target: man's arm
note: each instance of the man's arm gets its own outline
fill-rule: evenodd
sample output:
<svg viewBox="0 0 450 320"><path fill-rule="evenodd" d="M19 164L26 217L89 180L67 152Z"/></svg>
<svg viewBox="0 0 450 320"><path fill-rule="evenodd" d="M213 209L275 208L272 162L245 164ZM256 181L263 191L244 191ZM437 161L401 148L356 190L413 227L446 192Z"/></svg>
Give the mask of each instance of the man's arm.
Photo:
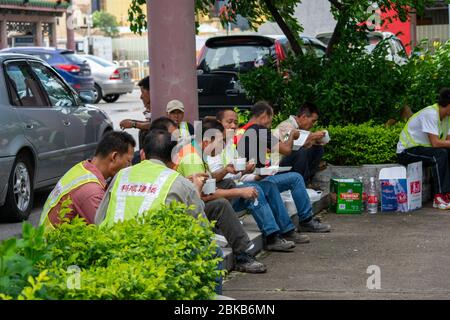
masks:
<svg viewBox="0 0 450 320"><path fill-rule="evenodd" d="M231 199L238 198L251 199L255 199L258 197L258 193L256 189L257 188L250 187L246 187L248 188L244 188L222 189L217 189L215 193L214 194L202 197L203 201L207 202L221 198Z"/></svg>
<svg viewBox="0 0 450 320"><path fill-rule="evenodd" d="M136 129L145 130L149 130L150 128L151 122L149 121L144 121L128 119L127 119L120 121L120 128L126 129L130 129L133 128L133 124L134 125Z"/></svg>
<svg viewBox="0 0 450 320"><path fill-rule="evenodd" d="M299 131L297 130L292 130L289 135L288 139L285 141L281 141L278 143L279 153L285 156L290 155L292 152L293 144L294 140L298 139L299 137Z"/></svg>
<svg viewBox="0 0 450 320"><path fill-rule="evenodd" d="M196 218L201 214L203 215L204 209L204 202L200 198L198 187L193 184L188 180L181 176L179 176L174 182L170 189L166 199L166 204L168 205L174 201L182 203L188 206L193 206L194 210L190 210L189 214L190 214Z"/></svg>
<svg viewBox="0 0 450 320"><path fill-rule="evenodd" d="M440 140L438 136L433 134L428 133L428 136L431 144L433 148L450 148L450 139L449 141L447 137L447 140Z"/></svg>
<svg viewBox="0 0 450 320"><path fill-rule="evenodd" d="M104 221L111 197L111 195L112 189L116 181L116 177L114 177L109 186L96 212L94 223L97 225L99 225Z"/></svg>

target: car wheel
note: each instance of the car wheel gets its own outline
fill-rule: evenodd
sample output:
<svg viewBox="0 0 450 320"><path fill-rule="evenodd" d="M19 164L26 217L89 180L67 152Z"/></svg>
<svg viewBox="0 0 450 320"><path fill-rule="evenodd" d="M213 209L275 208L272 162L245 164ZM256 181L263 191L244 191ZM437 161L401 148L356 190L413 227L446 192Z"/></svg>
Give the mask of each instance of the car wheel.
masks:
<svg viewBox="0 0 450 320"><path fill-rule="evenodd" d="M117 101L119 99L120 95L116 94L114 95L108 95L104 97L103 98L104 101L108 103L113 103Z"/></svg>
<svg viewBox="0 0 450 320"><path fill-rule="evenodd" d="M4 222L21 222L28 219L32 209L34 197L33 186L33 167L29 158L24 154L19 154L14 162L8 183L8 187L5 205L2 209L3 212L0 215L0 220Z"/></svg>
<svg viewBox="0 0 450 320"><path fill-rule="evenodd" d="M93 92L94 92L94 104L98 104L102 99L103 98L102 94L102 90L100 86L97 84L95 84Z"/></svg>

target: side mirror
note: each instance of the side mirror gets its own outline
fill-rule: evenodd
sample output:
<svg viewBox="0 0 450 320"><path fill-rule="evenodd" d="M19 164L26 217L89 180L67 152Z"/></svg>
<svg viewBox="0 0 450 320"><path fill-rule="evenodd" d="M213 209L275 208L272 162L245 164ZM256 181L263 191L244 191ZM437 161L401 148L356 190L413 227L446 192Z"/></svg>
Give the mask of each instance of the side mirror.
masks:
<svg viewBox="0 0 450 320"><path fill-rule="evenodd" d="M83 91L78 94L82 102L87 104L91 104L95 102L94 93L93 91Z"/></svg>
<svg viewBox="0 0 450 320"><path fill-rule="evenodd" d="M197 75L200 76L198 75L203 75L204 73L205 72L201 69L197 69Z"/></svg>

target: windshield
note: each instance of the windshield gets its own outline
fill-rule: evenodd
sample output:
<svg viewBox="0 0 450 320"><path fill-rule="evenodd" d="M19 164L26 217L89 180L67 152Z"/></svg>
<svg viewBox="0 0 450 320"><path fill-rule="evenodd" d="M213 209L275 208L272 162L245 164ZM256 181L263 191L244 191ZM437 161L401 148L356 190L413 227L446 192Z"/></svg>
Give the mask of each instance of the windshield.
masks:
<svg viewBox="0 0 450 320"><path fill-rule="evenodd" d="M200 65L206 72L215 71L234 71L238 72L247 71L264 64L272 54L270 47L262 46L227 46L229 47L212 48L208 48L205 56Z"/></svg>

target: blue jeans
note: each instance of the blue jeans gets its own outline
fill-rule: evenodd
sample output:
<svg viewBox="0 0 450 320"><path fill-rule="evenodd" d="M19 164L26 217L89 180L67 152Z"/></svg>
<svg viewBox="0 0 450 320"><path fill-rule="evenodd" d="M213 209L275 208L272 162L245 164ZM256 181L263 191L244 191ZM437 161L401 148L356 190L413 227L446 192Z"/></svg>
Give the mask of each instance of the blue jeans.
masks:
<svg viewBox="0 0 450 320"><path fill-rule="evenodd" d="M297 214L299 218L300 223L310 221L313 215L312 212L312 206L308 195L303 177L299 174L295 172L290 172L268 177L262 181L270 181L276 184L278 188L281 193L290 190L297 210Z"/></svg>
<svg viewBox="0 0 450 320"><path fill-rule="evenodd" d="M240 198L233 202L233 209L236 211L241 211L247 208L251 212L259 228L265 236L268 236L275 233L284 234L295 229L295 227L290 218L277 187L273 182L267 181L263 181L259 182L248 182L236 187L240 188L249 187L255 187L258 193L257 204L255 207L255 200L249 200Z"/></svg>
<svg viewBox="0 0 450 320"><path fill-rule="evenodd" d="M222 258L218 264L217 269L220 270L224 270L224 268L223 257L224 257L222 249L219 247L216 248L217 253L217 257L218 257ZM217 295L221 295L222 293L222 288L223 278L221 277L219 277L215 279L216 282L215 291Z"/></svg>

